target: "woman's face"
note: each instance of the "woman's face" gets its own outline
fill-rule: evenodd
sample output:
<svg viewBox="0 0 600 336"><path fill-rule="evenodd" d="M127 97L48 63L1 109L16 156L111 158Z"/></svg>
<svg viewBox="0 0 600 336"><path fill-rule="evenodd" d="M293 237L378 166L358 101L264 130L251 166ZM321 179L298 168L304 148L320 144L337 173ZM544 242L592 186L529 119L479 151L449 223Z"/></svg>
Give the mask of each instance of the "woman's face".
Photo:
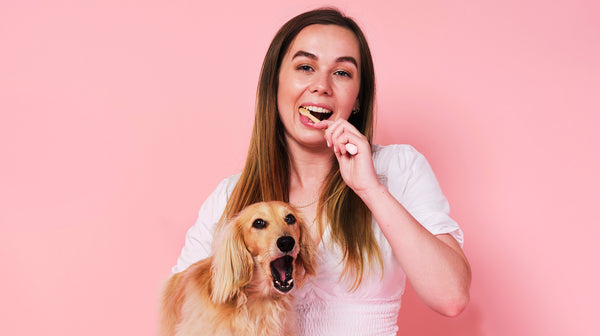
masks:
<svg viewBox="0 0 600 336"><path fill-rule="evenodd" d="M311 127L312 121L306 116L300 114L299 109L304 106L315 116L320 119L336 120L342 118L347 120L353 110L358 107L358 97L360 86L360 58L359 43L353 32L348 29L335 25L325 25L318 24L305 27L293 40L282 61L279 76L279 84L277 96L278 112L284 126L287 142L294 141L304 145L315 146L324 146L323 131Z"/></svg>

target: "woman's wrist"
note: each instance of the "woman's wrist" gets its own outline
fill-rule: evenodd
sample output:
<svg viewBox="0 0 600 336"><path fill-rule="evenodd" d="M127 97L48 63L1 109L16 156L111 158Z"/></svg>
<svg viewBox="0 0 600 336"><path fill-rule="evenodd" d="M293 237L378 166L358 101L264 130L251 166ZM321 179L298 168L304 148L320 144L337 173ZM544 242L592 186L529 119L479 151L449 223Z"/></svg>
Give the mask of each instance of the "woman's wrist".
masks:
<svg viewBox="0 0 600 336"><path fill-rule="evenodd" d="M355 190L355 192L363 201L368 206L374 202L377 202L377 200L381 200L381 198L387 196L385 195L389 193L386 187L377 180L372 186L369 186L360 190Z"/></svg>

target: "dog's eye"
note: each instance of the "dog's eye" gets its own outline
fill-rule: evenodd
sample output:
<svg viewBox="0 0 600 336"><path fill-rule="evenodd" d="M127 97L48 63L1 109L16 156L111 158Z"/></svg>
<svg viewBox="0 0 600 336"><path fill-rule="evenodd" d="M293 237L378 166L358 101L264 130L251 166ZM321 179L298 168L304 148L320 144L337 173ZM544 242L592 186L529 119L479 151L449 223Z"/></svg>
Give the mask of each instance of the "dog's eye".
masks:
<svg viewBox="0 0 600 336"><path fill-rule="evenodd" d="M290 214L288 214L284 219L286 223L290 225L295 223L296 221L296 219L294 215Z"/></svg>
<svg viewBox="0 0 600 336"><path fill-rule="evenodd" d="M263 229L267 226L267 222L262 219L259 218L259 219L254 220L253 224L251 225L255 228L259 229Z"/></svg>

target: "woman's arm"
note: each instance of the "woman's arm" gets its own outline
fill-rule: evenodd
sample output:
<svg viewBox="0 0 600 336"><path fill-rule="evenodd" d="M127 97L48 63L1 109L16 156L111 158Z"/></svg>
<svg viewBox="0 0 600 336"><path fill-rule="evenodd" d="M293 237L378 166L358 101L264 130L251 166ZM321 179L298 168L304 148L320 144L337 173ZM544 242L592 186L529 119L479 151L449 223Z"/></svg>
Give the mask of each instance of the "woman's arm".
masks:
<svg viewBox="0 0 600 336"><path fill-rule="evenodd" d="M468 303L471 278L470 266L458 242L448 234L434 235L418 222L378 179L375 170L369 144L366 138L344 119L318 126L327 127L325 138L334 151L340 167L340 171L345 182L368 206L389 243L396 257L416 292L429 307L446 316L455 316L462 312ZM358 153L354 155L346 153L345 144L349 142L358 147Z"/></svg>
<svg viewBox="0 0 600 336"><path fill-rule="evenodd" d="M448 316L455 316L461 313L469 302L469 291L471 279L471 272L469 264L458 242L450 234L433 235L418 222L389 192L382 184L378 186L361 191L359 195L369 208L391 246L396 257L416 292L427 305L441 314Z"/></svg>

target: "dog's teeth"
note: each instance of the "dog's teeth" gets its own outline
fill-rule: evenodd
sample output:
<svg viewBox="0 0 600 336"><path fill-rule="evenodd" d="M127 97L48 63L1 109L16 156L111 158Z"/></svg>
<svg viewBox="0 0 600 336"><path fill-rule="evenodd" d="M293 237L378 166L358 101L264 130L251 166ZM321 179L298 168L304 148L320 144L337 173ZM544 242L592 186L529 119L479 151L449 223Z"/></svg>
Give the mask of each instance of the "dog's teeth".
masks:
<svg viewBox="0 0 600 336"><path fill-rule="evenodd" d="M289 286L293 281L293 279L291 279L287 281L286 284L287 285Z"/></svg>

